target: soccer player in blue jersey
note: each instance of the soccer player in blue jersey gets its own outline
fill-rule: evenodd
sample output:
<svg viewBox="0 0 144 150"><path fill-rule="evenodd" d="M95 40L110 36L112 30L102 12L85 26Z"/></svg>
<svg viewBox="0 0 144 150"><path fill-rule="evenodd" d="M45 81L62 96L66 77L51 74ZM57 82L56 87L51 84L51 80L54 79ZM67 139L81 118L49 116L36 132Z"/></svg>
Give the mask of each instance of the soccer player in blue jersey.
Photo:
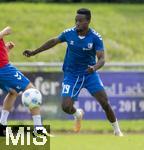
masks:
<svg viewBox="0 0 144 150"><path fill-rule="evenodd" d="M77 99L79 93L82 88L86 88L91 94L100 104L105 112L108 119L112 125L114 130L114 134L118 136L122 136L123 135L119 127L119 125L111 106L108 101L108 98L106 93L102 82L97 72L97 70L101 68L104 65L105 61L104 48L102 39L101 35L91 28L89 28L89 24L91 20L91 11L85 8L80 8L77 12L75 19L75 27L68 29L63 32L57 37L49 40L40 47L34 50L25 50L23 54L28 57L33 56L41 52L49 49L53 47L59 43L66 42L67 44L67 49L64 61L63 68L64 76L62 92L62 99L63 97L62 107L63 111L74 116L75 120L75 131L79 133L81 126L81 121L84 113L82 109L77 109L74 107L74 103ZM97 62L95 61L97 56Z"/></svg>

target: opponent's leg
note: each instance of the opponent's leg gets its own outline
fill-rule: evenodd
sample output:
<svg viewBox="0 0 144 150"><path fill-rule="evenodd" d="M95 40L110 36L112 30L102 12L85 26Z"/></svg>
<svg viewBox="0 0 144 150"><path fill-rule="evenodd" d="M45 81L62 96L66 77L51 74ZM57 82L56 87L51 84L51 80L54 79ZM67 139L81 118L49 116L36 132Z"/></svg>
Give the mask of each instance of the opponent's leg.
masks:
<svg viewBox="0 0 144 150"><path fill-rule="evenodd" d="M30 108L30 112L31 112L34 124L34 126L42 126L41 118L40 111L40 107L35 107L31 109ZM32 88L34 88L33 84L31 83L29 83L25 90Z"/></svg>
<svg viewBox="0 0 144 150"><path fill-rule="evenodd" d="M30 113L31 112L34 124L34 127L33 136L41 136L42 135L47 136L54 137L54 136L47 132L47 131L43 126L41 119L40 106L39 107L35 107L30 109ZM32 83L29 83L25 90L32 88L35 88Z"/></svg>
<svg viewBox="0 0 144 150"><path fill-rule="evenodd" d="M40 107L33 107L35 108L31 108L30 111L31 112L34 123L34 126L42 126L41 118L40 111ZM32 83L29 83L25 90L32 88L35 88Z"/></svg>
<svg viewBox="0 0 144 150"><path fill-rule="evenodd" d="M0 123L3 125L7 125L7 120L9 113L13 106L15 102L16 98L18 95L18 93L14 90L13 90L9 92L5 98L3 104L3 108L1 114Z"/></svg>
<svg viewBox="0 0 144 150"><path fill-rule="evenodd" d="M112 125L112 126L114 130L114 134L118 136L123 136L123 135L121 131L117 120L113 110L112 110L111 106L108 102L108 98L106 93L105 90L102 90L97 92L93 94L92 94L95 98L100 104L105 112L106 115L108 119Z"/></svg>
<svg viewBox="0 0 144 150"><path fill-rule="evenodd" d="M14 91L9 92L5 98L3 104L3 108L1 112L0 123L0 136L5 136L6 129L7 125L7 121L9 114L9 113L11 109L12 108L17 96L18 95L16 91L12 90Z"/></svg>

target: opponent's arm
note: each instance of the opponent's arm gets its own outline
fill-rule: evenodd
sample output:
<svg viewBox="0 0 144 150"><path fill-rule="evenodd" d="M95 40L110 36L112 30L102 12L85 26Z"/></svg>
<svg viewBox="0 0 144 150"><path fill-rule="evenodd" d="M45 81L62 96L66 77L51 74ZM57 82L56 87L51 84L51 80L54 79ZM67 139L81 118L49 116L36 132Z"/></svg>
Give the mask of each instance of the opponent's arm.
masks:
<svg viewBox="0 0 144 150"><path fill-rule="evenodd" d="M96 64L92 66L88 66L87 72L88 71L90 73L91 73L99 69L104 66L105 62L105 56L104 51L97 51L96 54L98 60Z"/></svg>
<svg viewBox="0 0 144 150"><path fill-rule="evenodd" d="M61 42L58 38L54 38L49 40L40 47L34 50L26 50L23 52L23 56L24 55L28 57L33 56L39 53L49 49L53 47L59 43L61 43Z"/></svg>
<svg viewBox="0 0 144 150"><path fill-rule="evenodd" d="M11 31L11 27L8 26L1 31L0 32L0 39L1 39L5 36L11 34L12 30Z"/></svg>

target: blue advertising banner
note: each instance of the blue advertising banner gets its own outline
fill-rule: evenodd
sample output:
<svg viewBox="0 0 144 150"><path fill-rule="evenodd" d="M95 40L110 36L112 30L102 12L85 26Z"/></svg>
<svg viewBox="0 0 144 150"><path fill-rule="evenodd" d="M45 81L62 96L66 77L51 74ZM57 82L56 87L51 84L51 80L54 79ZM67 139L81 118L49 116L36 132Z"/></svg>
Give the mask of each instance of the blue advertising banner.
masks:
<svg viewBox="0 0 144 150"><path fill-rule="evenodd" d="M144 72L101 72L99 73L103 82L105 86L106 91L108 95L110 103L116 114L118 119L144 119ZM63 78L63 73L59 72L55 72L49 73L39 72L41 73L25 73L25 74L41 92L43 96L43 103L41 107L43 119L65 119L69 118L61 109L61 95L60 97L61 89L61 85ZM88 93L86 89L82 89L79 96L78 101L75 103L76 107L84 108L85 114L84 118L87 119L104 119L106 118L104 113L101 107L93 97ZM29 110L22 105L21 100L21 94L17 99L16 103L11 112L9 119L31 119L31 116ZM0 110L2 109L2 105L4 97L7 94L0 90Z"/></svg>

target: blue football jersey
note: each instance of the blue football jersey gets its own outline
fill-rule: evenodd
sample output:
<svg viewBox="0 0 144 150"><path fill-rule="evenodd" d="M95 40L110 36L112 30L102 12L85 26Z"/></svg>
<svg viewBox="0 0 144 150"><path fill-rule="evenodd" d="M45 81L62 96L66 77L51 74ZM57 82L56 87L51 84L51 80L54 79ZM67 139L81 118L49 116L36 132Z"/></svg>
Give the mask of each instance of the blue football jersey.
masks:
<svg viewBox="0 0 144 150"><path fill-rule="evenodd" d="M86 36L79 36L77 32L75 26L74 28L68 29L61 33L58 37L60 41L68 43L67 44L67 49L64 61L63 67L63 71L66 72L70 72L76 74L85 74L88 67L88 65L92 65L96 64L96 51L100 51L104 50L103 42L101 37L99 33L98 33L92 29L89 29L89 30Z"/></svg>

